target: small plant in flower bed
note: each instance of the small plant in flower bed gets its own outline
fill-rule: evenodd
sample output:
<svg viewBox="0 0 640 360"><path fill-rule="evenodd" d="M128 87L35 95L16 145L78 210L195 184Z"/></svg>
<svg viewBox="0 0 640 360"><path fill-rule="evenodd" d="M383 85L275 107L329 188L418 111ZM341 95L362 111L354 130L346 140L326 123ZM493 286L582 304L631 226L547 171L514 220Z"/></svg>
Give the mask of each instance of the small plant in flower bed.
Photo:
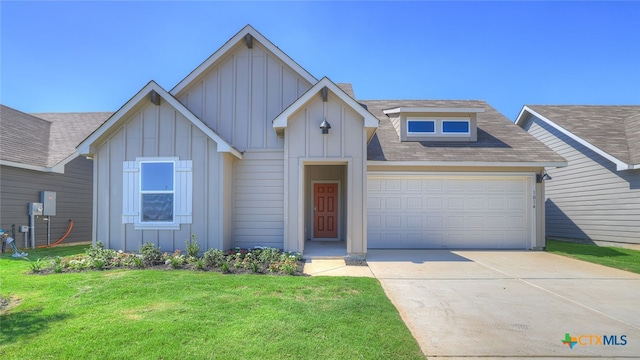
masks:
<svg viewBox="0 0 640 360"><path fill-rule="evenodd" d="M171 253L162 251L154 243L146 243L141 246L139 255L119 250L105 249L100 241L87 249L86 253L67 257L60 257L40 259L30 265L31 273L53 273L124 268L184 269L204 271L216 271L226 273L250 273L298 275L302 274L301 254L285 252L275 248L265 247L256 247L251 249L237 248L226 251L215 249L209 249L203 253L202 257L198 257L200 248L197 242L197 238L194 234L190 240L186 240L186 253L178 249Z"/></svg>

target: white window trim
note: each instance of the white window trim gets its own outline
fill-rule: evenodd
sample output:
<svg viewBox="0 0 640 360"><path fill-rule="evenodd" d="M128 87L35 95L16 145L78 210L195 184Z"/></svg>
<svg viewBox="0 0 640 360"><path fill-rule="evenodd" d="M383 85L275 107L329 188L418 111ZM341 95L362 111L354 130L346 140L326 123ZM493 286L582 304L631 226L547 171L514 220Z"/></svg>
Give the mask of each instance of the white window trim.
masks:
<svg viewBox="0 0 640 360"><path fill-rule="evenodd" d="M462 118L444 118L440 119L440 133L443 135L448 136L452 136L461 135L466 136L470 135L471 126L471 122L469 118L464 118L460 117ZM444 123L447 122L463 122L467 123L467 132L445 132L444 129Z"/></svg>
<svg viewBox="0 0 640 360"><path fill-rule="evenodd" d="M412 139L424 137L433 137L431 138L440 137L469 137L471 134L471 119L468 117L407 117L405 122L406 130L406 135L408 139ZM434 132L409 132L409 122L434 122ZM465 122L468 126L468 131L463 133L461 132L444 132L444 121L449 122Z"/></svg>
<svg viewBox="0 0 640 360"><path fill-rule="evenodd" d="M136 159L140 174L140 178L138 192L139 212L137 224L137 227L152 228L156 228L179 227L176 215L176 182L177 158L154 158L150 160L146 160ZM172 179L173 185L173 190L169 191L155 190L151 191L142 189L142 179L143 175L142 170L142 164L156 163L171 163L173 167ZM173 194L172 209L172 214L173 220L168 222L156 221L143 221L143 207L142 198L144 194Z"/></svg>
<svg viewBox="0 0 640 360"><path fill-rule="evenodd" d="M438 119L432 118L423 118L411 117L406 119L407 129L407 135L418 135L418 136L427 134L428 135L435 135L437 130L437 125ZM428 122L433 123L433 129L435 129L431 132L413 132L409 131L409 123L412 122Z"/></svg>
<svg viewBox="0 0 640 360"><path fill-rule="evenodd" d="M123 161L123 183L122 194L123 198L122 221L123 224L133 224L135 230L179 230L181 224L192 224L193 190L193 165L192 160L181 160L177 157L140 157L133 161ZM141 222L141 168L140 164L146 162L174 162L174 183L173 222Z"/></svg>

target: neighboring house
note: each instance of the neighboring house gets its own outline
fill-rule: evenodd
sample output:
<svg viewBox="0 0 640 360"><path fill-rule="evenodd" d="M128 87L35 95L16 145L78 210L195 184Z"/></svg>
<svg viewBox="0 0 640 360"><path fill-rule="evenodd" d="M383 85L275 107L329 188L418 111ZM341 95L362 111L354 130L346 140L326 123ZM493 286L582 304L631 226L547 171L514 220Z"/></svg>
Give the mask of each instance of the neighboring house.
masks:
<svg viewBox="0 0 640 360"><path fill-rule="evenodd" d="M41 191L52 191L56 193L56 216L43 216L35 218L34 238L36 246L47 244L48 237L52 243L66 233L71 219L75 225L64 242L91 241L92 229L92 198L93 168L92 161L77 155L75 147L109 117L112 113L79 113L27 114L0 104L0 228L11 231L13 224L16 228L16 238L18 246L24 246L23 235L18 232L18 226L30 226L28 204L41 201ZM50 219L50 233L47 237L48 225L46 219ZM29 236L27 245L31 246Z"/></svg>
<svg viewBox="0 0 640 360"><path fill-rule="evenodd" d="M546 182L546 217L548 237L625 244L640 244L640 106L524 106L516 120L517 124L568 160L568 167L559 169L546 169L552 180Z"/></svg>
<svg viewBox="0 0 640 360"><path fill-rule="evenodd" d="M77 147L80 154L94 158L94 238L115 249L136 250L145 242L152 242L167 250L182 248L192 232L198 236L202 249L271 246L304 253L306 241L320 240L341 241L345 255L363 257L369 248L467 248L538 249L544 247L543 184L535 179L547 167L566 165L566 161L482 101L356 101L351 85L337 85L326 77L318 80L253 28L248 25L168 92L153 81L147 84L103 125Z"/></svg>

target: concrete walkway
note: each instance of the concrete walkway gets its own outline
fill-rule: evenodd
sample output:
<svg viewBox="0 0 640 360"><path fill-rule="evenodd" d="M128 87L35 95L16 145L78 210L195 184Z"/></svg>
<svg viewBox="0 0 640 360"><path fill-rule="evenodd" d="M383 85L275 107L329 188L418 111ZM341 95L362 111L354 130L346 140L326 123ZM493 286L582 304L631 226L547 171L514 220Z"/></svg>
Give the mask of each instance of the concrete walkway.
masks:
<svg viewBox="0 0 640 360"><path fill-rule="evenodd" d="M371 250L367 257L368 267L346 266L342 259L324 260L312 260L305 265L305 271L311 275L374 276L379 279L387 295L394 304L427 357L448 359L527 358L575 358L640 359L640 275L542 252L516 251L381 250ZM567 333L577 341L573 348L562 343Z"/></svg>
<svg viewBox="0 0 640 360"><path fill-rule="evenodd" d="M314 259L307 259L304 266L304 273L313 276L342 276L365 277L374 277L373 274L368 266L346 266L344 259L320 259L316 258Z"/></svg>

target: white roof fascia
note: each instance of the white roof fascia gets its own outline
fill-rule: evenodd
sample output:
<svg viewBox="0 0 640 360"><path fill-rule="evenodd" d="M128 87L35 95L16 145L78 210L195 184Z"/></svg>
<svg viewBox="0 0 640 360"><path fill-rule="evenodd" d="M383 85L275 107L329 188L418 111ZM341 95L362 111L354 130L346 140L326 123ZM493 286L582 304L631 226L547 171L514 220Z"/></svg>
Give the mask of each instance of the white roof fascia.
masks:
<svg viewBox="0 0 640 360"><path fill-rule="evenodd" d="M241 30L188 75L173 88L170 93L175 96L210 67L213 64L226 54L227 52L239 42L244 40L245 36L249 34L256 40L274 54L282 61L310 83L313 84L317 82L316 78L298 64L270 41L261 34L250 25L247 25Z"/></svg>
<svg viewBox="0 0 640 360"><path fill-rule="evenodd" d="M607 159L615 164L618 171L623 170L628 170L638 168L640 168L640 164L636 165L628 164L626 162L622 161L578 136L535 111L525 106L524 106L517 118L515 123L520 126L523 127L526 116L524 114L525 111L535 116L549 125L581 144Z"/></svg>
<svg viewBox="0 0 640 360"><path fill-rule="evenodd" d="M364 117L364 128L377 128L378 126L379 120L363 107L355 100L348 95L328 78L324 77L293 103L273 120L273 124L274 130L287 128L288 118L304 104L308 102L313 97L325 86L333 93L362 116Z"/></svg>
<svg viewBox="0 0 640 360"><path fill-rule="evenodd" d="M565 167L569 164L566 162L484 162L462 161L458 162L452 161L389 161L367 160L367 166L387 166L391 167L396 166L417 166L434 167L438 166L445 167L519 167L517 168L526 167Z"/></svg>
<svg viewBox="0 0 640 360"><path fill-rule="evenodd" d="M382 111L386 115L400 113L481 113L485 112L485 108L449 108L427 107L400 107L396 108L384 110Z"/></svg>
<svg viewBox="0 0 640 360"><path fill-rule="evenodd" d="M64 169L66 164L70 162L80 155L79 154L76 150L75 152L64 159L52 167L53 171L53 172L60 173L64 173Z"/></svg>
<svg viewBox="0 0 640 360"><path fill-rule="evenodd" d="M5 160L0 160L0 165L5 166L19 168L23 169L43 172L52 173L64 173L64 165L61 169L56 167L57 165L53 167L49 167L33 165L16 162Z"/></svg>
<svg viewBox="0 0 640 360"><path fill-rule="evenodd" d="M206 125L175 98L154 81L151 81L122 107L115 113L101 126L77 147L77 153L85 156L91 154L91 145L95 142L110 128L115 124L141 101L145 99L152 90L157 92L161 97L188 119L199 129L217 143L217 152L227 152L231 153L242 160L242 154Z"/></svg>

